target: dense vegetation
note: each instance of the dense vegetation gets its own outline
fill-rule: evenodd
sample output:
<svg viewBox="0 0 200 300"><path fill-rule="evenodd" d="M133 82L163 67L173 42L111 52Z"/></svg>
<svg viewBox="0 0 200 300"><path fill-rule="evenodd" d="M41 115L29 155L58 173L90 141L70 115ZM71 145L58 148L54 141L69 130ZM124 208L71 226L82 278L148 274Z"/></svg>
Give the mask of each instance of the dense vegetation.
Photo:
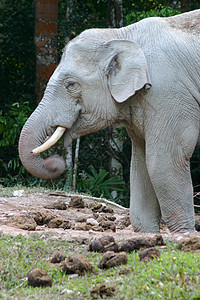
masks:
<svg viewBox="0 0 200 300"><path fill-rule="evenodd" d="M65 174L52 182L36 179L27 173L21 165L18 155L18 140L21 129L25 121L36 106L35 83L35 63L34 30L35 19L34 14L34 4L32 0L12 0L8 1L2 0L0 6L0 58L1 70L0 74L1 86L0 113L0 142L1 152L0 161L0 184L7 186L19 183L30 185L47 185L59 188L69 188L69 183ZM81 140L79 159L79 169L77 183L78 191L91 192L98 196L107 196L111 186L116 186L116 181L120 192L120 199L126 205L128 205L129 176L129 165L131 148L130 141L124 129L121 130L119 138L123 139L123 153L114 153L110 147L108 141L110 128L98 132L84 137ZM106 0L87 0L81 1L59 0L58 35L58 52L60 56L66 37L71 39L82 31L87 28L96 27L100 28L110 26L110 19L109 6L112 1ZM200 7L199 1L166 1L138 0L133 3L127 0L123 0L123 8L124 26L146 17L157 16L170 16L179 13L183 11L195 9ZM125 186L123 181L115 178L107 185L110 157L114 155L122 163L123 169L123 179L126 183ZM200 166L200 151L195 151L191 163L193 182L195 186L199 184ZM84 185L84 180L89 180L100 186L95 191L89 188ZM59 144L57 151L62 151ZM121 191L122 186L124 192Z"/></svg>

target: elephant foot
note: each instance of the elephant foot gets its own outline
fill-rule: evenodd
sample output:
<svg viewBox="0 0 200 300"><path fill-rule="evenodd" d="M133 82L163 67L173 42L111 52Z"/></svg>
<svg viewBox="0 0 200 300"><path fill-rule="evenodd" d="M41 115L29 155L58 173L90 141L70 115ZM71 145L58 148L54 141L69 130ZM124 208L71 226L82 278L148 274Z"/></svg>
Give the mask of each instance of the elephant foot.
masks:
<svg viewBox="0 0 200 300"><path fill-rule="evenodd" d="M138 222L138 220L136 220L130 217L131 223L133 228L135 232L148 233L159 233L160 231L160 229L159 224L155 223L157 224L150 222Z"/></svg>

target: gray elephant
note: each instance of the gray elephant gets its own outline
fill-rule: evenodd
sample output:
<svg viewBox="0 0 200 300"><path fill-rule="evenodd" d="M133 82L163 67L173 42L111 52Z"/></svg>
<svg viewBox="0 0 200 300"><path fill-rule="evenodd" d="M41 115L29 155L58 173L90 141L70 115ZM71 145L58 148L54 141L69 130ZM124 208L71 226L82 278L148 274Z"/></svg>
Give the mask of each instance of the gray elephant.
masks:
<svg viewBox="0 0 200 300"><path fill-rule="evenodd" d="M190 170L190 159L194 150L200 143L200 9L180 15L166 18L148 18L129 26L118 29L94 29L86 30L66 45L60 63L49 81L42 100L39 105L26 122L22 130L19 142L19 152L21 160L26 169L35 176L43 178L52 178L60 175L65 169L64 160L60 157L50 157L45 160L41 158L39 153L50 147L64 134L64 143L66 147L76 138L112 125L118 127L125 126L132 143L132 154L130 176L131 193L130 200L130 219L135 230L145 232L159 232L159 223L161 214L171 232L190 232L194 231L193 191ZM51 136L46 142L47 136Z"/></svg>

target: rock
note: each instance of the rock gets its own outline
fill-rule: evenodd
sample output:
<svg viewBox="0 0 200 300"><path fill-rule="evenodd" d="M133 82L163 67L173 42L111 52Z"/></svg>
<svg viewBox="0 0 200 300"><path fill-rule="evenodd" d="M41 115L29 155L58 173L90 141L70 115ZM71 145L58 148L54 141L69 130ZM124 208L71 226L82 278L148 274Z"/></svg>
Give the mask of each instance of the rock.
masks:
<svg viewBox="0 0 200 300"><path fill-rule="evenodd" d="M16 197L22 197L24 193L24 190L15 190L17 191L13 191L13 196Z"/></svg>
<svg viewBox="0 0 200 300"><path fill-rule="evenodd" d="M162 246L160 245L164 245L164 242L162 236L158 234L152 237L144 237L128 239L128 240L119 245L119 251L124 251L128 253L132 252L133 251L138 250L142 248L148 248L153 247L157 245Z"/></svg>
<svg viewBox="0 0 200 300"><path fill-rule="evenodd" d="M98 267L102 269L106 269L117 266L125 264L127 264L128 259L127 258L127 254L125 252L117 253L116 253L112 251L107 251L103 256L98 266Z"/></svg>
<svg viewBox="0 0 200 300"><path fill-rule="evenodd" d="M51 228L57 228L70 229L71 227L70 222L68 220L64 220L60 218L56 218L58 217L51 219L48 224L48 227Z"/></svg>
<svg viewBox="0 0 200 300"><path fill-rule="evenodd" d="M18 228L30 231L35 230L37 225L34 219L35 218L33 218L29 216L13 216L9 221L7 224L7 225L14 226L18 227Z"/></svg>
<svg viewBox="0 0 200 300"><path fill-rule="evenodd" d="M52 286L52 279L48 276L46 271L42 269L36 268L29 272L28 277L28 285L35 287L41 287Z"/></svg>
<svg viewBox="0 0 200 300"><path fill-rule="evenodd" d="M88 249L89 251L100 252L102 253L107 251L111 251L118 252L118 244L116 244L114 238L110 236L106 236L98 239L96 237L95 239L91 241L88 247Z"/></svg>
<svg viewBox="0 0 200 300"><path fill-rule="evenodd" d="M79 197L72 197L69 203L68 207L79 208L84 208L86 205L83 199Z"/></svg>
<svg viewBox="0 0 200 300"><path fill-rule="evenodd" d="M54 255L50 262L53 263L59 263L65 260L66 256L66 255L61 252L57 251Z"/></svg>
<svg viewBox="0 0 200 300"><path fill-rule="evenodd" d="M154 248L148 248L150 249L141 250L139 253L139 255L140 261L144 261L146 262L154 259L155 258L160 258L160 251L158 249Z"/></svg>
<svg viewBox="0 0 200 300"><path fill-rule="evenodd" d="M44 208L51 209L66 210L67 208L66 202L62 200L57 200L59 201L55 201L55 202L44 206Z"/></svg>
<svg viewBox="0 0 200 300"><path fill-rule="evenodd" d="M95 226L96 224L98 227L99 223L99 222L93 218L89 218L86 220L86 224L94 226L93 225Z"/></svg>
<svg viewBox="0 0 200 300"><path fill-rule="evenodd" d="M63 290L62 290L60 294L62 295L65 294L71 295L70 294L74 293L73 290L65 289Z"/></svg>
<svg viewBox="0 0 200 300"><path fill-rule="evenodd" d="M200 215L195 215L195 229L198 231L200 231Z"/></svg>
<svg viewBox="0 0 200 300"><path fill-rule="evenodd" d="M99 284L101 285L96 285L92 290L90 293L90 295L92 299L98 299L100 297L106 299L108 297L110 297L116 295L117 290L116 289L116 285L113 284L109 286L107 286L104 284Z"/></svg>
<svg viewBox="0 0 200 300"><path fill-rule="evenodd" d="M181 251L190 252L200 253L200 237L193 237L195 238L190 238L186 240L180 241L179 244L179 248Z"/></svg>
<svg viewBox="0 0 200 300"><path fill-rule="evenodd" d="M112 230L114 232L116 232L116 227L114 223L115 222L109 221L103 221L98 224L102 227L103 231Z"/></svg>
<svg viewBox="0 0 200 300"><path fill-rule="evenodd" d="M81 275L85 273L86 272L91 272L93 271L93 267L82 255L76 254L74 255L68 258L68 259L66 263L63 263L63 269L61 270L67 274L77 274Z"/></svg>

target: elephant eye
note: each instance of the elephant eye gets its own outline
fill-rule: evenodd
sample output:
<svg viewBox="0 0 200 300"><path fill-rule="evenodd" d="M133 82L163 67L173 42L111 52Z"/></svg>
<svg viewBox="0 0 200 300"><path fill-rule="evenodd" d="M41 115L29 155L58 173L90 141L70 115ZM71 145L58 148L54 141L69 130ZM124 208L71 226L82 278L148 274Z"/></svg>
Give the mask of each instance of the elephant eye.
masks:
<svg viewBox="0 0 200 300"><path fill-rule="evenodd" d="M76 83L71 81L67 82L67 83L65 87L67 88L65 89L69 89L75 86Z"/></svg>
<svg viewBox="0 0 200 300"><path fill-rule="evenodd" d="M75 97L78 96L79 96L81 89L80 91L80 86L76 81L70 80L69 78L64 81L64 86L70 94L74 95Z"/></svg>

